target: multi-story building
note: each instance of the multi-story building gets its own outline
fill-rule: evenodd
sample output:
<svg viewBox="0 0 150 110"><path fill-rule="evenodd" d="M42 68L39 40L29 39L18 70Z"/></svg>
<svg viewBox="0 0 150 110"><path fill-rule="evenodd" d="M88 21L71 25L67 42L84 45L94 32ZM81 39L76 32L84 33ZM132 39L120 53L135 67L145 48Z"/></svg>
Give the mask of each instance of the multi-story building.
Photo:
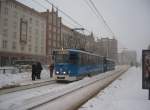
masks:
<svg viewBox="0 0 150 110"><path fill-rule="evenodd" d="M86 43L85 50L90 52L94 52L95 50L95 45L96 43L94 39L93 33L89 34L91 35L86 36Z"/></svg>
<svg viewBox="0 0 150 110"><path fill-rule="evenodd" d="M118 56L117 52L118 54L117 41L116 39L102 38L100 40L99 38L97 42L98 44L98 50L97 50L99 53L101 55L112 59L115 60L116 64L117 62Z"/></svg>
<svg viewBox="0 0 150 110"><path fill-rule="evenodd" d="M62 31L61 30L62 34L61 32L62 39L62 43L61 41L62 47L62 48L66 49L67 48L73 48L74 43L73 45L74 40L73 35L74 37L73 32L74 31L70 30L72 29L67 26L63 24L62 25L61 29Z"/></svg>
<svg viewBox="0 0 150 110"><path fill-rule="evenodd" d="M52 53L54 49L58 49L62 48L61 39L62 39L61 36L61 17L58 17L58 11L54 11L54 9L52 6L52 10L50 13L48 9L47 12L43 12L42 14L46 19L47 22L46 25L47 23L46 28L46 48L47 62L48 64L53 63L52 58Z"/></svg>
<svg viewBox="0 0 150 110"><path fill-rule="evenodd" d="M20 3L15 0L0 0L0 65L6 65L10 64L16 59L32 59L39 60L44 62L46 59L46 21L45 17L41 16L42 15L38 12Z"/></svg>
<svg viewBox="0 0 150 110"><path fill-rule="evenodd" d="M62 23L62 28L61 26L62 32L61 30L62 38L62 43L61 43L63 48L72 48L81 49L85 50L86 44L86 35L83 34L78 32L74 29L72 29L67 26L63 24Z"/></svg>
<svg viewBox="0 0 150 110"><path fill-rule="evenodd" d="M40 13L31 8L20 3L15 0L1 0L0 3L0 58L0 65L6 65L10 64L16 59L32 59L40 61L48 64L53 63L52 58L52 53L54 49L67 48L73 48L80 49L100 54L116 60L117 58L117 41L114 39L103 38L96 43L94 39L93 34L89 35L85 35L75 30L78 28L72 29L61 23L61 17L58 16L58 11L54 11L54 10L53 6L51 12L48 10L45 12Z"/></svg>
<svg viewBox="0 0 150 110"><path fill-rule="evenodd" d="M136 65L137 63L137 55L136 51L126 50L121 51L123 52L118 53L118 60L119 64L124 65L125 64L132 65Z"/></svg>

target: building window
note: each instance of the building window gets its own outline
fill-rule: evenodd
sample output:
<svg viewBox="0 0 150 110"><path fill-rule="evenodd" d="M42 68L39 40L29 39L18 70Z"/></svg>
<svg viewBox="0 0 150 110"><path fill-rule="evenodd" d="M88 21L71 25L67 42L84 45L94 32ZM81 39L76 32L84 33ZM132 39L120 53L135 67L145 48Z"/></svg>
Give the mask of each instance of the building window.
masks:
<svg viewBox="0 0 150 110"><path fill-rule="evenodd" d="M4 26L8 26L8 18L4 18Z"/></svg>
<svg viewBox="0 0 150 110"><path fill-rule="evenodd" d="M38 35L39 34L39 30L37 29L35 29L35 35Z"/></svg>
<svg viewBox="0 0 150 110"><path fill-rule="evenodd" d="M29 52L31 52L31 47L29 47Z"/></svg>
<svg viewBox="0 0 150 110"><path fill-rule="evenodd" d="M7 15L8 15L8 8L6 6L4 9L4 14Z"/></svg>
<svg viewBox="0 0 150 110"><path fill-rule="evenodd" d="M15 10L14 13L14 18L17 18L18 14Z"/></svg>
<svg viewBox="0 0 150 110"><path fill-rule="evenodd" d="M17 32L13 32L13 38L15 38L16 40L17 36Z"/></svg>
<svg viewBox="0 0 150 110"><path fill-rule="evenodd" d="M53 30L52 29L52 26L50 24L49 26L49 31Z"/></svg>
<svg viewBox="0 0 150 110"><path fill-rule="evenodd" d="M27 21L21 18L20 21L20 42L25 43L27 43Z"/></svg>
<svg viewBox="0 0 150 110"><path fill-rule="evenodd" d="M53 46L55 49L56 45L56 42L53 42Z"/></svg>
<svg viewBox="0 0 150 110"><path fill-rule="evenodd" d="M39 21L37 19L36 21L36 26L40 25L39 24Z"/></svg>
<svg viewBox="0 0 150 110"><path fill-rule="evenodd" d="M44 53L44 49L43 48L45 47L41 47L41 53Z"/></svg>
<svg viewBox="0 0 150 110"><path fill-rule="evenodd" d="M8 37L8 29L3 29L3 35L4 37Z"/></svg>
<svg viewBox="0 0 150 110"><path fill-rule="evenodd" d="M38 51L38 47L36 45L35 49L35 53L39 52Z"/></svg>
<svg viewBox="0 0 150 110"><path fill-rule="evenodd" d="M32 49L31 48L31 44L29 44L28 49L30 53Z"/></svg>
<svg viewBox="0 0 150 110"><path fill-rule="evenodd" d="M32 27L29 27L29 33L31 36L32 32Z"/></svg>
<svg viewBox="0 0 150 110"><path fill-rule="evenodd" d="M12 49L15 50L16 48L16 42L13 42L12 45Z"/></svg>
<svg viewBox="0 0 150 110"><path fill-rule="evenodd" d="M29 21L31 25L32 23L32 18L29 18Z"/></svg>
<svg viewBox="0 0 150 110"><path fill-rule="evenodd" d="M6 50L8 43L8 41L7 40L3 40L2 44L2 48L5 48Z"/></svg>
<svg viewBox="0 0 150 110"><path fill-rule="evenodd" d="M17 23L16 20L13 24L14 29L18 28L17 27Z"/></svg>
<svg viewBox="0 0 150 110"><path fill-rule="evenodd" d="M22 45L21 47L21 51L24 51L24 47Z"/></svg>
<svg viewBox="0 0 150 110"><path fill-rule="evenodd" d="M43 30L45 26L44 23L41 23L41 27Z"/></svg>

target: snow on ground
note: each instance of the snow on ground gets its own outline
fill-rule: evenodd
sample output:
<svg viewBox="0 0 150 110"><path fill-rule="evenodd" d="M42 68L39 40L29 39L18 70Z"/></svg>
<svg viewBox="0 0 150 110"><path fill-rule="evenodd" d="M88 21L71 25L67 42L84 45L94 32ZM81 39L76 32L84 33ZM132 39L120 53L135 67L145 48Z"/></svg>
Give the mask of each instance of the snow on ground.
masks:
<svg viewBox="0 0 150 110"><path fill-rule="evenodd" d="M60 95L61 94L68 92L66 91L71 91L75 88L80 88L81 86L86 84L87 83L93 82L93 80L97 80L98 77L98 79L101 78L106 77L108 75L112 74L112 72L106 72L105 74L101 74L88 78L90 77L86 77L82 80L77 81L67 84L63 84L57 83L45 86L34 88L22 91L19 91L15 92L2 95L0 95L0 110L10 110L14 107L17 107L25 103L25 102L29 102L29 103L33 101L34 102L36 101L40 102L39 101L42 99L46 97L46 98L48 97L49 98L53 98ZM34 100L34 101L32 99L32 98L35 99L35 98L37 99L38 97L38 100ZM36 81L31 81L34 82Z"/></svg>
<svg viewBox="0 0 150 110"><path fill-rule="evenodd" d="M50 80L50 76L49 72L50 73L47 65L42 65L43 67L43 69L41 73L41 80L32 81L31 78L31 71L27 72L21 72L23 73L16 72L19 70L15 71L17 70L13 67L0 67L0 88L14 86L22 85L26 85L35 83L42 82L49 80ZM2 69L5 69L3 68L7 69L6 72L5 74ZM116 66L116 70L117 69L121 66Z"/></svg>
<svg viewBox="0 0 150 110"><path fill-rule="evenodd" d="M45 66L43 66L43 69L41 73L41 80L32 81L31 78L31 71L27 72L17 73L19 72L15 73L13 70L13 67L1 67L0 69L10 69L10 71L6 70L6 73L3 73L2 70L1 70L0 75L0 88L9 86L14 85L22 85L31 84L35 82L38 82L48 80L50 79L49 71L47 67Z"/></svg>
<svg viewBox="0 0 150 110"><path fill-rule="evenodd" d="M150 100L148 100L148 90L143 90L142 87L142 73L141 68L136 68L134 67L130 69L123 75L115 81L109 86L99 93L97 96L90 100L82 106L79 110L150 110Z"/></svg>
<svg viewBox="0 0 150 110"><path fill-rule="evenodd" d="M54 84L48 85L35 88L25 90L21 91L19 91L15 92L2 95L0 95L0 110L10 110L15 106L16 106L26 100L31 98L36 97L41 95L46 94L52 91L56 92L58 88L61 88L67 85L65 84L56 83Z"/></svg>

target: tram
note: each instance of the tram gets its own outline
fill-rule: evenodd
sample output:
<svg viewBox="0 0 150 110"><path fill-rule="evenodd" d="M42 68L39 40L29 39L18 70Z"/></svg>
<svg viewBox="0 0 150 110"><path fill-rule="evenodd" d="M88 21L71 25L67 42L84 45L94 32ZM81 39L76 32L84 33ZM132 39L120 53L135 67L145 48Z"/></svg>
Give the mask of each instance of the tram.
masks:
<svg viewBox="0 0 150 110"><path fill-rule="evenodd" d="M60 81L60 80L69 81L73 81L81 79L86 76L91 76L95 74L98 74L115 69L115 65L114 61L105 57L92 53L80 50L74 49L62 49L58 50L54 50L53 52L54 60L54 76L55 80Z"/></svg>

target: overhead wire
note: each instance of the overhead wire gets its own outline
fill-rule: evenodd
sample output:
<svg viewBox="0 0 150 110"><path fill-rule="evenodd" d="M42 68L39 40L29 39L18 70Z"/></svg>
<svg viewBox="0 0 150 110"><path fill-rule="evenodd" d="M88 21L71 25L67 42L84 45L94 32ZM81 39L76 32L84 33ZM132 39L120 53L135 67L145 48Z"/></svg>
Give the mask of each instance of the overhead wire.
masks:
<svg viewBox="0 0 150 110"><path fill-rule="evenodd" d="M107 27L113 36L111 37L115 38L115 35L105 20L104 17L101 15L100 11L97 9L96 5L94 3L92 0L89 0L89 2L87 0L84 0L88 6L93 12L96 16L99 19L102 19L104 23ZM122 42L120 42L120 41L118 42L123 48L126 48L126 46L125 45L124 46ZM91 5L89 5L89 2L90 2ZM92 7L91 6L92 5ZM94 7L92 8L92 7ZM95 11L97 11L95 12ZM97 15L99 15L97 16ZM93 9L94 8L94 9Z"/></svg>
<svg viewBox="0 0 150 110"><path fill-rule="evenodd" d="M97 17L99 17L95 11L91 6L87 0L84 0L84 1L88 6L95 15Z"/></svg>
<svg viewBox="0 0 150 110"><path fill-rule="evenodd" d="M100 12L97 8L93 1L91 0L89 0L90 3L94 9L95 11L94 10L94 14L96 10L96 14L97 12L96 16L98 14L98 16L102 19L104 23L107 27L111 33L114 38L114 33L113 32L109 26Z"/></svg>
<svg viewBox="0 0 150 110"><path fill-rule="evenodd" d="M71 20L76 24L82 27L85 27L79 23L75 20L69 15L67 14L62 10L58 8L54 5L53 6L53 2L52 4L49 0L45 0L47 3L58 9L58 11L65 15L67 17Z"/></svg>

